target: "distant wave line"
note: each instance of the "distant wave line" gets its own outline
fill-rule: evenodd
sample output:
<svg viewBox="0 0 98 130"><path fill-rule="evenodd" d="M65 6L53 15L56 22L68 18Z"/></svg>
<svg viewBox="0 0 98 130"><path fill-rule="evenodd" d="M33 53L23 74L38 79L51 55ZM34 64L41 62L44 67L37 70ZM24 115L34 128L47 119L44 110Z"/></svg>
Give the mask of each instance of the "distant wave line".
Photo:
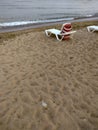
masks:
<svg viewBox="0 0 98 130"><path fill-rule="evenodd" d="M20 21L10 22L0 23L0 27L7 27L18 26L30 24L43 23L53 22L57 22L65 20L67 21L68 20L74 20L74 18L63 18L61 19L57 19L45 20L31 21Z"/></svg>

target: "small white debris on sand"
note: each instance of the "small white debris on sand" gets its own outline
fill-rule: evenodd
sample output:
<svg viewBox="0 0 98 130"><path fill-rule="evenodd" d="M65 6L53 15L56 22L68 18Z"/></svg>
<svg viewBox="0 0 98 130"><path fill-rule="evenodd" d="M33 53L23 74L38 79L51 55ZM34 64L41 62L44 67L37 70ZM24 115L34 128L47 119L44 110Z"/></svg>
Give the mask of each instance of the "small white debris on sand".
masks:
<svg viewBox="0 0 98 130"><path fill-rule="evenodd" d="M42 106L45 108L47 108L47 103L43 101L42 102Z"/></svg>

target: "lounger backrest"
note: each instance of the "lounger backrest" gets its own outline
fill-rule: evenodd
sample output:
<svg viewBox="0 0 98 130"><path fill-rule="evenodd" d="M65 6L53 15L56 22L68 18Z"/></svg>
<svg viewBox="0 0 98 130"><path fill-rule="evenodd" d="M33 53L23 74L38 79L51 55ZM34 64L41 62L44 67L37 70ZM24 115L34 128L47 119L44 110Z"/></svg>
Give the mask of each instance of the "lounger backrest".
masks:
<svg viewBox="0 0 98 130"><path fill-rule="evenodd" d="M62 33L70 32L72 29L71 23L66 23L62 25L61 32Z"/></svg>
<svg viewBox="0 0 98 130"><path fill-rule="evenodd" d="M72 27L71 23L65 23L64 25L63 23L61 30L61 34L65 33L66 34L66 32L70 32L72 29ZM65 35L64 34L63 39L65 39L65 40L70 38L70 34L66 35Z"/></svg>

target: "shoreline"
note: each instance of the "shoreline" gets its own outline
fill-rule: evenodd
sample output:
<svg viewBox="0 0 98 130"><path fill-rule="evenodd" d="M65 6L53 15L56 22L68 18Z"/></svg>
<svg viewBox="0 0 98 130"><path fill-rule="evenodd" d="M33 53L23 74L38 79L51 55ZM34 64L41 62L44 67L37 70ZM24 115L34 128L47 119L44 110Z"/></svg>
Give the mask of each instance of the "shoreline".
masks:
<svg viewBox="0 0 98 130"><path fill-rule="evenodd" d="M98 17L96 17L92 16L94 17L91 17L87 18L89 17L85 18L76 18L72 20L67 20L65 21L65 20L54 22L50 22L44 23L46 22L42 23L37 23L33 24L21 25L9 27L1 27L0 30L0 34L3 33L15 32L19 31L23 31L31 29L39 28L51 26L59 24L63 24L65 22L69 22L74 23L85 22L94 21L98 21Z"/></svg>

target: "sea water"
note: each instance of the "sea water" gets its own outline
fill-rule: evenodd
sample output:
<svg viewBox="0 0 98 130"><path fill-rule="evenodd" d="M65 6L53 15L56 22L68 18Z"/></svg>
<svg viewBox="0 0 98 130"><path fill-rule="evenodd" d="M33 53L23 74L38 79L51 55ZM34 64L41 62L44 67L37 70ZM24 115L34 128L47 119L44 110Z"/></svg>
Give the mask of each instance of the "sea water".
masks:
<svg viewBox="0 0 98 130"><path fill-rule="evenodd" d="M90 17L94 15L98 14L98 0L0 0L0 27L5 26L10 26L23 25L33 23L51 22L56 21L64 20L69 19L69 20L80 17Z"/></svg>

